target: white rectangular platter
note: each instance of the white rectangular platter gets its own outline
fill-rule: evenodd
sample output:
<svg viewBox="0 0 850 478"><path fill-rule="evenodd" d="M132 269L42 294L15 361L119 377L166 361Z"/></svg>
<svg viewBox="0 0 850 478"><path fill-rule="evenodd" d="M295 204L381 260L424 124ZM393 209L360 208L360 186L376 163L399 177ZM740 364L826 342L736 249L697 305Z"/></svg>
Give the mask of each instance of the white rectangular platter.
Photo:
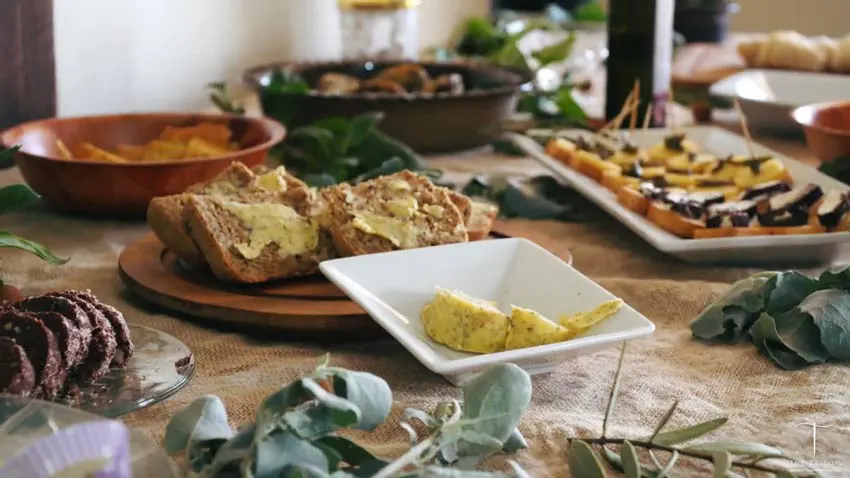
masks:
<svg viewBox="0 0 850 478"><path fill-rule="evenodd" d="M791 119L791 112L794 108L808 104L850 99L850 76L824 73L801 72L777 70L762 70L754 69L740 72L725 78L712 85L709 90L711 95L729 100L738 99L751 127L780 131L797 131L800 127Z"/></svg>
<svg viewBox="0 0 850 478"><path fill-rule="evenodd" d="M704 239L682 239L661 229L642 216L627 209L620 204L613 193L593 180L575 171L548 155L540 144L527 136L511 133L511 138L515 144L552 171L554 175L575 189L618 220L657 249L688 262L760 266L793 266L829 264L838 261L850 251L850 232L842 232L808 235L759 236ZM696 126L682 129L704 152L721 156L732 154L749 154L745 138L723 129L710 126ZM812 183L820 185L825 191L836 190L848 191L850 187L810 167L755 143L754 155L771 155L784 163L798 185ZM652 129L633 133L632 140L641 147L649 147L662 141L669 129ZM582 130L564 130L567 136L588 133Z"/></svg>

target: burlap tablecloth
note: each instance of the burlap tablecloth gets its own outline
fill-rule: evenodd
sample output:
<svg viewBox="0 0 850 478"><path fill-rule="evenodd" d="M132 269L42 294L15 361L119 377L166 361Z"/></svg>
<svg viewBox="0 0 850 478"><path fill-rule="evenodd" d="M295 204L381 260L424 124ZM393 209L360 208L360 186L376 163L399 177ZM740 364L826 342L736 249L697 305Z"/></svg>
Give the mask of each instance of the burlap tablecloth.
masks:
<svg viewBox="0 0 850 478"><path fill-rule="evenodd" d="M837 476L850 476L850 391L850 369L839 365L824 365L797 372L781 371L757 354L752 346L708 346L692 341L687 323L715 295L752 270L690 265L659 253L600 211L588 222L571 224L528 221L528 227L537 228L572 246L575 266L648 317L658 327L651 337L629 343L619 399L609 436L646 437L673 401L680 400L679 410L670 426L683 426L726 414L731 422L716 437L757 441L775 445L804 458L846 465ZM334 365L372 372L389 381L397 403L388 425L357 439L376 453L393 457L407 447L406 433L393 424L406 406L430 410L438 401L459 396L459 390L426 369L392 339L369 344L339 344L325 347L281 342L267 343L232 331L224 332L204 323L180 320L127 296L117 273L117 257L125 246L148 232L146 225L76 219L39 211L0 217L0 227L49 245L55 252L73 259L63 267L48 266L27 254L11 250L0 250L2 278L32 294L58 288L92 289L100 298L121 308L129 320L161 329L183 340L196 356L197 372L189 386L165 402L123 417L128 423L160 441L170 415L204 393L222 397L235 425L251 418L262 398L315 365L320 354L331 352ZM516 457L534 477L566 476L566 437L598 437L619 350L615 348L581 357L560 366L555 373L534 377L533 401L520 426L531 446ZM462 157L440 161L441 166L473 172L496 166L506 169L533 172L534 166L524 160L499 160ZM20 181L17 171L0 172L0 185ZM813 456L812 426L808 422L831 427L817 429L817 456ZM696 469L685 468L675 476L698 476Z"/></svg>

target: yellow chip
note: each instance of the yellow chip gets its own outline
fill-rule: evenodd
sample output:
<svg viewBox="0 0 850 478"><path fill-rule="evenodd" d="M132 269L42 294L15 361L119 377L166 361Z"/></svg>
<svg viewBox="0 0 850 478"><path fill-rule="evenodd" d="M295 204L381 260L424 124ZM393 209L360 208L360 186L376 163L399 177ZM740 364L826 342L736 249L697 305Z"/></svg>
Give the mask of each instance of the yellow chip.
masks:
<svg viewBox="0 0 850 478"><path fill-rule="evenodd" d="M56 144L59 154L61 158L67 160L72 160L73 156L70 151L65 144L61 139L57 139Z"/></svg>
<svg viewBox="0 0 850 478"><path fill-rule="evenodd" d="M161 140L172 141L177 141L187 143L194 138L199 138L222 148L227 148L230 141L232 133L228 127L222 124L202 123L195 126L187 127L167 127L160 136Z"/></svg>
<svg viewBox="0 0 850 478"><path fill-rule="evenodd" d="M571 338L576 336L617 313L623 304L622 299L616 299L604 303L591 311L576 314L569 316L561 316L558 321L561 326L569 330Z"/></svg>
<svg viewBox="0 0 850 478"><path fill-rule="evenodd" d="M129 161L127 159L99 148L90 143L84 142L81 146L83 150L86 154L84 158L85 159L115 163L125 163Z"/></svg>
<svg viewBox="0 0 850 478"><path fill-rule="evenodd" d="M144 160L145 156L145 148L142 146L127 145L123 144L119 144L116 149L117 150L117 154L128 159L132 161L140 161Z"/></svg>
<svg viewBox="0 0 850 478"><path fill-rule="evenodd" d="M188 144L185 151L185 158L204 158L224 155L230 153L230 150L225 148L220 147L201 138L196 137L189 140Z"/></svg>
<svg viewBox="0 0 850 478"><path fill-rule="evenodd" d="M154 140L144 146L144 161L165 161L181 159L185 157L187 147L183 143L172 141Z"/></svg>

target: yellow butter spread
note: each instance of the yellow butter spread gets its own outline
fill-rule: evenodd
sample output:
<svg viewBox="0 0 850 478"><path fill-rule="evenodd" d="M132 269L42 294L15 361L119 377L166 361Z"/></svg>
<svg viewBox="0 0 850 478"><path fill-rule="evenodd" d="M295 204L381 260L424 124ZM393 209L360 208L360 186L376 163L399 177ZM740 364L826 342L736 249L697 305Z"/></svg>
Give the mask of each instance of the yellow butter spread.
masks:
<svg viewBox="0 0 850 478"><path fill-rule="evenodd" d="M387 188L392 191L397 192L412 191L412 186L408 182L398 178L394 178L387 182Z"/></svg>
<svg viewBox="0 0 850 478"><path fill-rule="evenodd" d="M418 246L417 236L423 232L408 221L396 218L373 213L368 211L360 211L355 213L352 225L356 228L368 234L376 235L384 238L392 242L394 246L402 249L413 248Z"/></svg>
<svg viewBox="0 0 850 478"><path fill-rule="evenodd" d="M443 217L445 210L442 206L427 204L429 205L424 205L422 209L427 213L432 216L439 219Z"/></svg>
<svg viewBox="0 0 850 478"><path fill-rule="evenodd" d="M221 205L230 213L237 217L250 230L247 242L238 244L234 246L243 257L250 260L259 257L263 249L272 244L276 244L280 255L292 255L304 253L315 249L318 244L318 228L316 223L299 215L295 210L288 206L281 204L270 203L248 204L233 202L225 202Z"/></svg>
<svg viewBox="0 0 850 478"><path fill-rule="evenodd" d="M266 190L278 192L283 192L288 188L283 178L284 171L280 168L257 177L257 185Z"/></svg>
<svg viewBox="0 0 850 478"><path fill-rule="evenodd" d="M410 196L403 198L391 199L385 203L385 206L389 212L396 217L403 218L412 218L416 213L418 209L418 203L415 197Z"/></svg>

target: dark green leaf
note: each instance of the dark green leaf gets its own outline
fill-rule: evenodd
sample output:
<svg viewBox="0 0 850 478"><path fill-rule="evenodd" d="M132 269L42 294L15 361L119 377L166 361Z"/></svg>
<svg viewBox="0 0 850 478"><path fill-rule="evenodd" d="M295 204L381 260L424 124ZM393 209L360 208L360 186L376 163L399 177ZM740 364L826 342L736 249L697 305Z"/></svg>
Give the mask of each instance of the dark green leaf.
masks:
<svg viewBox="0 0 850 478"><path fill-rule="evenodd" d="M310 394L305 388L300 380L296 380L290 384L280 389L265 399L258 410L256 417L256 439L261 439L275 431L280 429L284 426L283 419L284 414L291 408L301 404L311 398Z"/></svg>
<svg viewBox="0 0 850 478"><path fill-rule="evenodd" d="M850 290L850 266L844 265L840 266L834 266L823 272L818 279L821 289L841 289Z"/></svg>
<svg viewBox="0 0 850 478"><path fill-rule="evenodd" d="M368 171L358 176L351 181L354 184L373 179L381 176L394 174L406 169L403 162L400 158L394 157L389 159L376 168Z"/></svg>
<svg viewBox="0 0 850 478"><path fill-rule="evenodd" d="M55 255L46 247L34 241L28 240L17 236L8 231L0 230L0 248L17 248L31 253L43 260L54 265L62 265L68 262L70 258L61 258Z"/></svg>
<svg viewBox="0 0 850 478"><path fill-rule="evenodd" d="M713 453L713 462L715 468L713 474L714 478L726 478L728 472L730 472L732 464L732 457L728 451L722 451Z"/></svg>
<svg viewBox="0 0 850 478"><path fill-rule="evenodd" d="M325 173L320 174L308 174L301 177L302 180L309 185L320 189L325 187L332 186L338 184L337 178Z"/></svg>
<svg viewBox="0 0 850 478"><path fill-rule="evenodd" d="M369 135L373 134L377 127L383 119L383 113L377 112L360 115L351 119L348 134L345 143L346 146L345 151L347 152L353 149L360 147L363 142Z"/></svg>
<svg viewBox="0 0 850 478"><path fill-rule="evenodd" d="M811 364L823 363L829 359L830 355L821 343L821 334L812 317L798 309L794 309L787 312L779 314L773 316L777 335L773 340L778 340L786 347Z"/></svg>
<svg viewBox="0 0 850 478"><path fill-rule="evenodd" d="M225 443L219 447L211 464L209 470L209 476L226 476L225 472L232 471L239 471L241 464L251 453L256 432L255 426L253 424L237 431L235 435Z"/></svg>
<svg viewBox="0 0 850 478"><path fill-rule="evenodd" d="M311 401L310 406L294 408L284 413L282 419L291 430L301 437L306 438L312 438L322 436L334 431L356 425L360 420L361 412L357 405L345 399L324 390L315 380L303 377L300 381L305 390L309 392L315 400Z"/></svg>
<svg viewBox="0 0 850 478"><path fill-rule="evenodd" d="M540 64L540 69L554 63L559 63L565 61L571 53L575 42L575 36L573 32L570 32L568 36L562 40L554 44L547 46L536 51L532 52L531 56L537 60Z"/></svg>
<svg viewBox="0 0 850 478"><path fill-rule="evenodd" d="M490 57L491 61L497 65L500 66L526 72L532 71L525 56L519 48L515 39L509 39Z"/></svg>
<svg viewBox="0 0 850 478"><path fill-rule="evenodd" d="M358 151L358 155L361 159L365 167L369 168L377 166L394 157L401 159L406 169L413 171L423 170L429 167L427 162L411 148L405 144L387 135L379 130L375 130L373 133L365 137L362 142Z"/></svg>
<svg viewBox="0 0 850 478"><path fill-rule="evenodd" d="M640 478L642 474L640 463L637 456L637 453L634 447L629 441L624 441L621 453L623 463L624 475L628 478Z"/></svg>
<svg viewBox="0 0 850 478"><path fill-rule="evenodd" d="M647 441L654 442L655 439L670 420L677 409L678 405L678 400L676 400L664 415L657 425L653 433Z"/></svg>
<svg viewBox="0 0 850 478"><path fill-rule="evenodd" d="M701 453L710 453L727 452L733 455L760 455L764 454L777 455L783 455L781 450L762 444L750 442L718 441L695 445L685 448L685 451Z"/></svg>
<svg viewBox="0 0 850 478"><path fill-rule="evenodd" d="M786 346L781 342L774 318L766 314L762 314L753 326L750 332L752 335L753 343L760 352L779 366L787 370L794 370L804 368L810 364L808 362Z"/></svg>
<svg viewBox="0 0 850 478"><path fill-rule="evenodd" d="M703 436L714 431L727 423L728 418L724 417L700 423L695 425L666 432L661 432L655 437L654 442L660 445L668 446L680 444Z"/></svg>
<svg viewBox="0 0 850 478"><path fill-rule="evenodd" d="M392 393L387 382L373 374L333 368L328 369L333 379L333 387L335 394L359 408L359 415L357 423L352 425L356 429L371 431L386 420L392 408Z"/></svg>
<svg viewBox="0 0 850 478"><path fill-rule="evenodd" d="M165 442L165 448L168 453L174 454L185 450L195 443L211 440L227 440L233 436L233 431L228 423L227 414L223 403L219 397L209 395L197 399L173 416L166 427Z"/></svg>
<svg viewBox="0 0 850 478"><path fill-rule="evenodd" d="M568 121L578 123L586 121L588 117L584 109L575 101L571 87L562 87L557 93L554 99L562 118Z"/></svg>
<svg viewBox="0 0 850 478"><path fill-rule="evenodd" d="M593 450L586 442L579 440L573 440L568 451L568 463L571 477L576 478L604 478L605 476L602 466Z"/></svg>
<svg viewBox="0 0 850 478"><path fill-rule="evenodd" d="M821 172L838 180L846 184L850 184L850 156L840 156L830 161L826 161L821 164L819 168Z"/></svg>
<svg viewBox="0 0 850 478"><path fill-rule="evenodd" d="M0 165L4 162L11 161L13 158L15 153L20 150L20 146L15 146L4 149L0 149Z"/></svg>
<svg viewBox="0 0 850 478"><path fill-rule="evenodd" d="M573 20L576 22L607 22L607 14L598 1L593 0L582 5L573 12Z"/></svg>
<svg viewBox="0 0 850 478"><path fill-rule="evenodd" d="M766 286L765 295L765 312L773 316L790 310L798 305L813 292L817 291L821 287L818 281L800 273L795 271L788 271L779 273L772 277Z"/></svg>
<svg viewBox="0 0 850 478"><path fill-rule="evenodd" d="M815 324L820 331L820 341L830 356L841 361L850 361L850 292L842 290L826 290L813 293L798 306L801 313L811 316Z"/></svg>
<svg viewBox="0 0 850 478"><path fill-rule="evenodd" d="M26 185L22 184L15 184L0 188L0 215L11 211L20 210L30 206L38 202L40 198L35 192Z"/></svg>
<svg viewBox="0 0 850 478"><path fill-rule="evenodd" d="M531 381L527 372L513 364L499 364L490 367L463 385L463 407L461 420L466 422L464 428L491 438L503 446L516 428L518 422L530 403L531 395ZM458 456L470 456L470 452L476 448L471 442L462 439L458 444Z"/></svg>
<svg viewBox="0 0 850 478"><path fill-rule="evenodd" d="M490 22L487 18L477 17L473 17L466 21L462 28L460 37L455 46L457 50L461 55L470 56L486 56L490 55L496 51L502 46L506 39L506 35Z"/></svg>
<svg viewBox="0 0 850 478"><path fill-rule="evenodd" d="M386 462L376 457L358 445L347 438L336 436L324 436L316 440L316 444L321 444L333 450L341 457L342 461L353 467L362 467L366 466L373 467L378 467L373 469L379 469L386 466Z"/></svg>
<svg viewBox="0 0 850 478"><path fill-rule="evenodd" d="M514 430L509 437L504 443L502 450L507 453L515 453L522 449L528 448L528 444L526 440L522 434L518 429L514 429Z"/></svg>
<svg viewBox="0 0 850 478"><path fill-rule="evenodd" d="M734 283L727 292L716 299L710 304L690 323L691 331L695 337L706 340L718 340L728 342L733 342L741 339L762 312L765 304L764 296L769 280L777 274L776 272L763 272L751 276Z"/></svg>
<svg viewBox="0 0 850 478"><path fill-rule="evenodd" d="M312 467L327 472L329 467L327 458L323 451L312 444L308 441L288 432L280 432L260 441L255 444L254 461L254 478L278 478L284 470L290 467L298 467L303 466Z"/></svg>

